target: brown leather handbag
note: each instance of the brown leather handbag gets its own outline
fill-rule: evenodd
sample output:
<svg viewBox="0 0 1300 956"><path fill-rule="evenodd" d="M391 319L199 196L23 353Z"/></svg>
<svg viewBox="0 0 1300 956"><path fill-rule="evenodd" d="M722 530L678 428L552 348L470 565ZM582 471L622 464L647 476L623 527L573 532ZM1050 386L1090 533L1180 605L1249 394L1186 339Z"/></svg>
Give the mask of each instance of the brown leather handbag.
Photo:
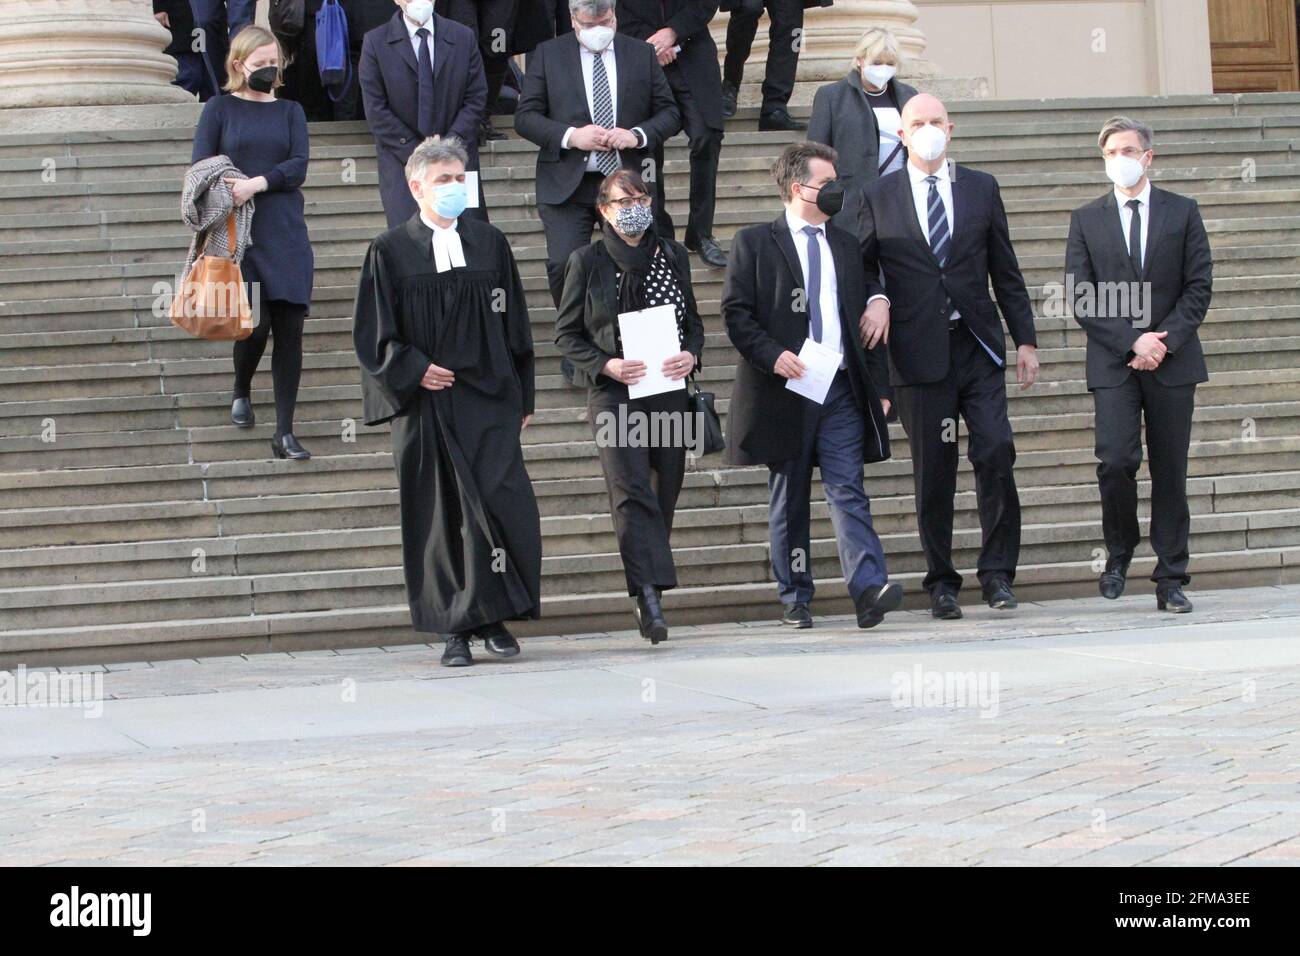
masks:
<svg viewBox="0 0 1300 956"><path fill-rule="evenodd" d="M204 248L182 281L181 287L173 298L169 314L173 324L200 339L229 341L246 339L252 333L254 326L251 308L239 265L233 258L206 255L208 234L204 241ZM233 252L237 247L235 220L233 213L227 219L228 248Z"/></svg>

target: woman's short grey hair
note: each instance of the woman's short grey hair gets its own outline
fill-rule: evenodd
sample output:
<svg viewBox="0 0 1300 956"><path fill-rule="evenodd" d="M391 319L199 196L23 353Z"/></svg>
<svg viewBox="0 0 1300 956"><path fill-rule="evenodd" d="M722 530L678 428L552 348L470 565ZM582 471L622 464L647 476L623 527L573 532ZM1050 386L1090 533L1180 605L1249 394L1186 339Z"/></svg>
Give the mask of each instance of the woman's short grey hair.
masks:
<svg viewBox="0 0 1300 956"><path fill-rule="evenodd" d="M1145 123L1132 119L1126 116L1119 115L1113 117L1106 121L1101 130L1098 140L1099 149L1105 149L1107 141L1112 134L1128 131L1135 131L1138 135L1139 141L1144 151L1149 150L1153 142L1153 132L1150 126Z"/></svg>
<svg viewBox="0 0 1300 956"><path fill-rule="evenodd" d="M456 136L434 136L426 139L416 147L408 159L405 168L406 181L422 180L428 168L432 165L456 161L466 166L468 159L468 154L463 142Z"/></svg>
<svg viewBox="0 0 1300 956"><path fill-rule="evenodd" d="M602 17L614 7L614 0L569 0L568 5L571 14L581 15L588 18Z"/></svg>

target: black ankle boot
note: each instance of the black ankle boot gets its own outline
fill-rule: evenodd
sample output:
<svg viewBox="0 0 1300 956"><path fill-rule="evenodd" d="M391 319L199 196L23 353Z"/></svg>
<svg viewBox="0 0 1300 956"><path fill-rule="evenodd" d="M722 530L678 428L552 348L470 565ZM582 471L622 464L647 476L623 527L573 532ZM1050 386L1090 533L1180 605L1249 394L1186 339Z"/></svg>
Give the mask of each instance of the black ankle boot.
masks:
<svg viewBox="0 0 1300 956"><path fill-rule="evenodd" d="M668 639L668 627L662 611L658 589L652 585L645 585L640 588L635 600L635 613L641 635L654 645Z"/></svg>

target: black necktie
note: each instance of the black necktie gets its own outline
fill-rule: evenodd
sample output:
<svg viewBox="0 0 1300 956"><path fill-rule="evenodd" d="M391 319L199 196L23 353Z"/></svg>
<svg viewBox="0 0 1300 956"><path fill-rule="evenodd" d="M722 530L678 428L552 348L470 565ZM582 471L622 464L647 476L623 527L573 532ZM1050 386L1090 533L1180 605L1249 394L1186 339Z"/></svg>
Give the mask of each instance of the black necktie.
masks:
<svg viewBox="0 0 1300 956"><path fill-rule="evenodd" d="M1142 271L1141 227L1140 200L1132 199L1125 204L1132 212L1129 231L1129 256L1136 274L1141 277Z"/></svg>
<svg viewBox="0 0 1300 956"><path fill-rule="evenodd" d="M434 118L434 88L432 58L429 29L422 27L415 31L419 41L417 72L417 118L420 134L426 137L433 134Z"/></svg>

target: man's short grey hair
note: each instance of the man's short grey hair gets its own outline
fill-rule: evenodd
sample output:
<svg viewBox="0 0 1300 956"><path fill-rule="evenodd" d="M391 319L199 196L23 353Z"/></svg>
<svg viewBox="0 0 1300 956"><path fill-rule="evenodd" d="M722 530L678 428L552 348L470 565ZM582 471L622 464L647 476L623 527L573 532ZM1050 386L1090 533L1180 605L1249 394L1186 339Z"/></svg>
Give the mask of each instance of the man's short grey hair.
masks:
<svg viewBox="0 0 1300 956"><path fill-rule="evenodd" d="M586 18L593 18L602 17L614 7L614 0L569 0L568 5L571 14L580 15Z"/></svg>
<svg viewBox="0 0 1300 956"><path fill-rule="evenodd" d="M1147 124L1122 115L1111 117L1103 126L1098 139L1098 146L1104 150L1108 139L1113 134L1132 130L1138 134L1139 141L1144 151L1151 148L1153 141L1153 133L1151 127Z"/></svg>
<svg viewBox="0 0 1300 956"><path fill-rule="evenodd" d="M468 153L462 140L455 136L434 136L426 139L417 146L408 159L405 168L406 181L422 180L429 166L447 162L458 161L465 166L468 161Z"/></svg>

